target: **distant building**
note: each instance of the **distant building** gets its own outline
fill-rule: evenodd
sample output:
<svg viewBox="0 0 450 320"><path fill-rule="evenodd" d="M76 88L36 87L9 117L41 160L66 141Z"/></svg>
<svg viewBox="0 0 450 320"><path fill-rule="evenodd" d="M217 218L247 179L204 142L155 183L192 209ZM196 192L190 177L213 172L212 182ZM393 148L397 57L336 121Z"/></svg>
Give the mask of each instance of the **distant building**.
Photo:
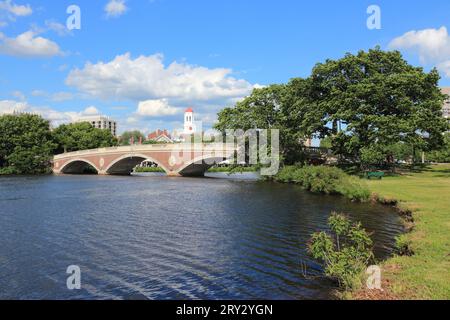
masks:
<svg viewBox="0 0 450 320"><path fill-rule="evenodd" d="M159 129L149 134L147 138L152 141L163 143L173 143L172 137L171 137L170 133L166 130L159 130Z"/></svg>
<svg viewBox="0 0 450 320"><path fill-rule="evenodd" d="M443 110L443 114L444 118L448 119L450 122L450 98L449 99L444 103ZM450 87L446 87L441 89L443 93L449 96L450 97L450 91Z"/></svg>
<svg viewBox="0 0 450 320"><path fill-rule="evenodd" d="M90 123L93 127L100 129L106 129L110 131L113 136L117 136L117 122L110 118L105 116L95 115L97 116L87 116L79 118L76 122L86 122Z"/></svg>
<svg viewBox="0 0 450 320"><path fill-rule="evenodd" d="M444 118L447 119L448 124L450 125L450 98L447 101L445 101L442 111L443 115ZM450 87L444 87L446 88L441 88L442 93L447 95L450 97L450 91Z"/></svg>

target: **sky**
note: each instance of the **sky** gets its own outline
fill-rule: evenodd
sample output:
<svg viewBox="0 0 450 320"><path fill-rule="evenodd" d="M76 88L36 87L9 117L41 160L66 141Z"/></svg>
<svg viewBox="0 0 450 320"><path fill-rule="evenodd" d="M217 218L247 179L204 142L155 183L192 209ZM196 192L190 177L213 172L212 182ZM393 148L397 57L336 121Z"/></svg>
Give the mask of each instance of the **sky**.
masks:
<svg viewBox="0 0 450 320"><path fill-rule="evenodd" d="M423 67L427 71L436 66L442 75L440 86L450 86L450 0L411 1L399 0L292 1L240 0L75 0L68 1L0 0L0 115L17 111L38 113L51 121L53 126L73 121L82 116L100 114L109 116L118 121L119 132L136 129L147 133L157 129L181 129L184 110L189 106L195 110L196 120L202 121L204 128L212 127L220 109L233 105L259 87L275 83L285 83L295 77L307 77L316 63L379 46L385 50L400 50L409 63ZM380 11L379 20L372 20L374 11L367 9L374 4ZM380 22L379 28L368 28L367 20ZM72 5L79 7L80 19L73 15L77 11L67 9ZM68 30L67 21L76 28L78 21L80 29Z"/></svg>

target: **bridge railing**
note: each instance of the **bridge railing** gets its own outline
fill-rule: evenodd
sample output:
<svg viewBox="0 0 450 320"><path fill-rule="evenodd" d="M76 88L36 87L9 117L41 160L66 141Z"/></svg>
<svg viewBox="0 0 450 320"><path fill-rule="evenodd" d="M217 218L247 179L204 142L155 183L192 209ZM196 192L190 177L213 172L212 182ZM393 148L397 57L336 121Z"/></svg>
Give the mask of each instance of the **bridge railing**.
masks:
<svg viewBox="0 0 450 320"><path fill-rule="evenodd" d="M217 150L221 149L230 150L236 150L235 144L217 143L192 143L194 144L186 143L182 143L178 144L167 144L145 145L121 146L116 147L100 148L95 149L83 150L71 152L55 155L54 159L61 159L65 158L91 154L112 153L121 152L127 153L126 152L153 151L161 151L194 150Z"/></svg>

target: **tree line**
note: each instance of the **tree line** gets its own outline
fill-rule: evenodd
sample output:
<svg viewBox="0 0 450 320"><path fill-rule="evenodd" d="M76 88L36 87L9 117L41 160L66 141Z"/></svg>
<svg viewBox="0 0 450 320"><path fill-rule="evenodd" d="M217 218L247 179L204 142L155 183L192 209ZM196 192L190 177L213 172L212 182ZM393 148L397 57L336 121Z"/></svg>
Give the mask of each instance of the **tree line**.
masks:
<svg viewBox="0 0 450 320"><path fill-rule="evenodd" d="M99 148L104 147L116 146L118 142L109 130L103 130L92 127L89 123L82 123L64 124L52 131L49 122L38 115L28 114L0 115L0 174L42 174L49 173L51 169L51 160L54 154L82 150Z"/></svg>
<svg viewBox="0 0 450 320"><path fill-rule="evenodd" d="M409 65L399 51L384 51L377 47L368 51L361 51L356 54L346 54L343 58L318 63L307 78L294 78L286 84L276 84L254 90L251 95L233 106L220 111L215 128L223 132L228 129L280 129L280 141L282 156L285 164L294 164L304 160L303 147L305 140L312 137L320 139L338 156L341 162L356 163L360 165L391 162L401 154L415 155L418 151L429 152L442 152L445 148L448 154L448 138L444 133L449 130L448 122L442 117L442 107L447 97L442 93L438 85L440 78L438 71L434 69L427 73L422 68Z"/></svg>

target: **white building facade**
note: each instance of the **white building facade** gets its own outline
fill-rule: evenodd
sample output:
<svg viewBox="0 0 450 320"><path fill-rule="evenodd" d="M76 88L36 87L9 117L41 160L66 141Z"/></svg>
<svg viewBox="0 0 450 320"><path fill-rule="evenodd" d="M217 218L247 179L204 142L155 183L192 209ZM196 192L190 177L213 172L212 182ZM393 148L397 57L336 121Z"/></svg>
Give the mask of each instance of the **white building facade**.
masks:
<svg viewBox="0 0 450 320"><path fill-rule="evenodd" d="M79 118L76 122L87 122L91 124L94 128L109 130L113 136L117 137L117 122L109 117L103 116L97 115L99 116L88 116Z"/></svg>

